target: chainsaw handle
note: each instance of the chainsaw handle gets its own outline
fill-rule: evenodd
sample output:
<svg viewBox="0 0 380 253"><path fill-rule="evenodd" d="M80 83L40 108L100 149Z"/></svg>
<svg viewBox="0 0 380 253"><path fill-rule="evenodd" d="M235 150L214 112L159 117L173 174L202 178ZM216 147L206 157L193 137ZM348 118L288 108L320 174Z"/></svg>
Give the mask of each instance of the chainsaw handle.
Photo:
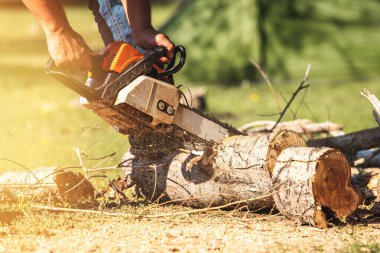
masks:
<svg viewBox="0 0 380 253"><path fill-rule="evenodd" d="M186 51L184 47L180 45L174 48L174 52L173 57L170 62L164 70L164 72L159 73L158 76L160 78L164 77L171 76L181 70L184 65L186 61ZM174 65L176 61L176 57L178 53L180 54L180 58L178 63L175 67Z"/></svg>
<svg viewBox="0 0 380 253"><path fill-rule="evenodd" d="M165 57L166 57L168 52L167 48L163 46L158 46L160 47L157 47L152 50L147 52L144 56L145 59L150 59L147 61L149 61L153 64L159 61L160 58Z"/></svg>

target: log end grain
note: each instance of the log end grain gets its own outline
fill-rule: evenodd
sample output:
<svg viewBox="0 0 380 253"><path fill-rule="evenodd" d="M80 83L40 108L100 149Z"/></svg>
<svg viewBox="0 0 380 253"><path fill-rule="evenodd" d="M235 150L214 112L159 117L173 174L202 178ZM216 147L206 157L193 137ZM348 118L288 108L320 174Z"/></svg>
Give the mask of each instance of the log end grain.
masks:
<svg viewBox="0 0 380 253"><path fill-rule="evenodd" d="M322 208L327 208L331 210L337 218L343 218L352 214L357 208L362 201L362 196L351 184L351 172L349 164L343 154L339 150L328 148L319 148L295 147L284 150L279 156L273 172L272 182L274 187L274 199L277 207L281 213L290 218L295 219L301 222L323 228L327 226L327 222Z"/></svg>
<svg viewBox="0 0 380 253"><path fill-rule="evenodd" d="M306 143L300 135L293 131L289 130L283 129L272 134L268 143L267 159L267 168L270 174L272 175L278 156L280 155L282 151L290 147L306 147L307 145Z"/></svg>
<svg viewBox="0 0 380 253"><path fill-rule="evenodd" d="M327 207L332 211L333 211L338 218L343 218L352 214L363 200L362 195L353 188L351 182L351 169L344 155L340 151L331 149L318 159L317 168L313 184L313 190L317 204L317 205Z"/></svg>

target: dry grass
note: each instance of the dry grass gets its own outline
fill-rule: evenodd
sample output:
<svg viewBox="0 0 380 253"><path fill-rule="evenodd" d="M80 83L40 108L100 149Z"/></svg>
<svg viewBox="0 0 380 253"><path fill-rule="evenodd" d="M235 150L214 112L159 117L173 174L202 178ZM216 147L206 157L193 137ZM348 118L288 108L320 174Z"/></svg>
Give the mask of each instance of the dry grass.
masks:
<svg viewBox="0 0 380 253"><path fill-rule="evenodd" d="M119 217L107 217L99 215L58 213L27 210L25 213L15 210L11 212L9 208L0 210L0 217L7 217L0 226L0 252L133 252L269 252L308 252L312 251L339 252L377 252L380 248L375 242L380 242L380 224L349 226L336 226L326 230L321 230L307 226L300 226L279 215L255 214L240 212L230 212L216 211L188 216L169 217L150 219L125 218ZM184 208L171 206L149 208L151 214L187 210ZM124 213L135 213L142 206L129 206L122 209Z"/></svg>

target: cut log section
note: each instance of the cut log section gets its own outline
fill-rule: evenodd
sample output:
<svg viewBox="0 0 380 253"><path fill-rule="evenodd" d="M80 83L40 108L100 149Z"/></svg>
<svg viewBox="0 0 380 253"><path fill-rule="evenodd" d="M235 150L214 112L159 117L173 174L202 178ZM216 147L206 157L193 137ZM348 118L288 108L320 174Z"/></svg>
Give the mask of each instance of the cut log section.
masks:
<svg viewBox="0 0 380 253"><path fill-rule="evenodd" d="M363 200L362 195L351 186L351 169L344 155L339 150L328 148L317 148L295 147L284 150L278 158L273 173L272 181L274 190L274 198L276 206L281 213L304 224L310 224L322 228L328 227L325 215L322 209L327 208L331 210L337 218L343 218L352 214Z"/></svg>
<svg viewBox="0 0 380 253"><path fill-rule="evenodd" d="M221 143L206 151L206 152L203 158L204 169L209 174L219 178L225 182L229 182L236 177L246 177L245 169L260 167L262 171L268 171L271 175L278 156L286 148L291 147L306 146L305 141L295 132L287 130L280 130L280 131L262 136L233 136L225 139ZM260 175L254 176L259 177Z"/></svg>
<svg viewBox="0 0 380 253"><path fill-rule="evenodd" d="M185 152L178 152L164 157L157 161L140 160L136 159L131 162L130 172L130 178L136 185L136 191L148 200L171 203L175 203L196 208L202 208L226 205L237 201L246 206L251 210L255 210L259 208L270 207L274 204L271 192L271 185L269 173L266 171L244 169L245 176L240 181L226 182L217 177L213 177L205 173L200 162L203 156ZM230 209L238 205L231 205ZM256 175L250 173L258 173ZM249 180L255 178L257 180Z"/></svg>
<svg viewBox="0 0 380 253"><path fill-rule="evenodd" d="M305 146L303 139L297 134L290 131L284 130L274 134L259 137L247 136L237 136L227 138L219 144L208 150L204 156L183 152L174 153L158 160L134 159L130 166L131 179L136 183L137 189L147 198L153 200L181 202L183 204L193 207L222 206L239 200L253 210L274 205L270 175L277 157L281 151L290 146Z"/></svg>

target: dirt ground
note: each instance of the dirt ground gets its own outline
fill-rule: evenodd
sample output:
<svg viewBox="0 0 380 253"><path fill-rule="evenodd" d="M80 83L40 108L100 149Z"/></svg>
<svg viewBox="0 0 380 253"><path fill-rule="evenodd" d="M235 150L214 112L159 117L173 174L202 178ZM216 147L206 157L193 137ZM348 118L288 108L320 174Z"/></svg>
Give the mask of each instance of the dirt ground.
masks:
<svg viewBox="0 0 380 253"><path fill-rule="evenodd" d="M243 212L219 211L161 218L133 218L113 217L101 215L68 213L57 213L46 211L4 211L0 211L0 252L380 252L380 218L370 221L369 224L333 225L330 229L322 230L308 226L300 226L279 215L257 214ZM157 213L182 211L187 209L176 207L158 207L150 210L150 214ZM129 213L127 209L122 213Z"/></svg>

